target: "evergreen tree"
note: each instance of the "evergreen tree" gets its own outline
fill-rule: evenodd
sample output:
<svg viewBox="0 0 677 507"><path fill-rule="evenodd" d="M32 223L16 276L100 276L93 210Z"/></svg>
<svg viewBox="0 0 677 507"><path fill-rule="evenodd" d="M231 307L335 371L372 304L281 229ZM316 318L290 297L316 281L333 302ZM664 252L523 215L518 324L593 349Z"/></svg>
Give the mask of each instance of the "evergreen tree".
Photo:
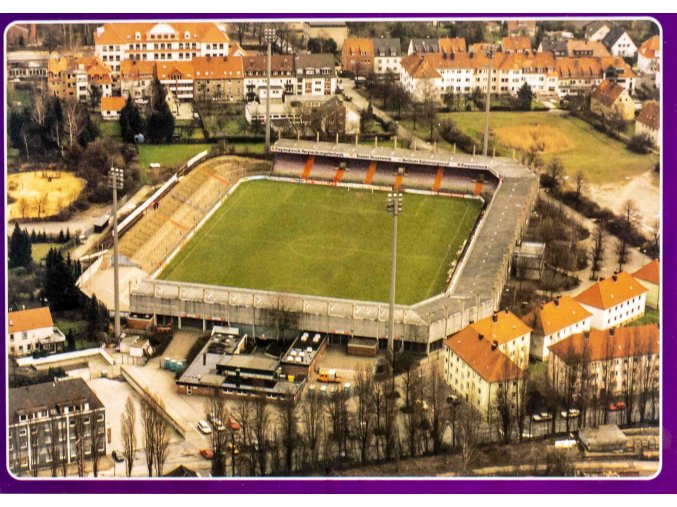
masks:
<svg viewBox="0 0 677 507"><path fill-rule="evenodd" d="M519 110L526 111L531 110L531 105L533 98L533 92L530 86L525 82L518 91L517 96L517 107Z"/></svg>
<svg viewBox="0 0 677 507"><path fill-rule="evenodd" d="M87 322L87 330L86 330L88 338L94 339L101 333L107 330L109 322L109 314L108 310L104 304L98 300L95 294L93 294L92 298L88 300L85 310L85 314Z"/></svg>
<svg viewBox="0 0 677 507"><path fill-rule="evenodd" d="M71 240L71 236L69 228L67 226L65 237L65 242L67 242Z"/></svg>
<svg viewBox="0 0 677 507"><path fill-rule="evenodd" d="M121 111L119 120L121 131L121 135L124 142L133 143L136 135L142 132L143 128L143 124L140 113L135 103L132 101L131 96L128 96L125 105Z"/></svg>
<svg viewBox="0 0 677 507"><path fill-rule="evenodd" d="M69 255L66 260L58 249L51 248L47 255L45 263L45 271L43 281L42 295L48 300L52 309L56 311L69 310L80 307L80 292L76 284L78 267L75 266Z"/></svg>
<svg viewBox="0 0 677 507"><path fill-rule="evenodd" d="M57 240L58 244L59 242L60 244L65 242L65 238L63 230L60 230L59 233Z"/></svg>
<svg viewBox="0 0 677 507"><path fill-rule="evenodd" d="M67 348L68 351L74 351L76 348L76 343L75 336L72 329L68 329L66 336Z"/></svg>
<svg viewBox="0 0 677 507"><path fill-rule="evenodd" d="M175 121L173 116L166 101L167 92L165 88L156 77L152 84L151 103L151 112L148 118L146 132L149 142L154 143L170 143L172 139L174 129Z"/></svg>
<svg viewBox="0 0 677 507"><path fill-rule="evenodd" d="M15 227L9 240L8 251L8 262L9 268L22 267L28 267L32 261L32 250L30 237L27 231L20 229L18 223L15 223Z"/></svg>
<svg viewBox="0 0 677 507"><path fill-rule="evenodd" d="M31 243L34 244L38 242L38 237L35 231L36 230L33 230L30 235Z"/></svg>

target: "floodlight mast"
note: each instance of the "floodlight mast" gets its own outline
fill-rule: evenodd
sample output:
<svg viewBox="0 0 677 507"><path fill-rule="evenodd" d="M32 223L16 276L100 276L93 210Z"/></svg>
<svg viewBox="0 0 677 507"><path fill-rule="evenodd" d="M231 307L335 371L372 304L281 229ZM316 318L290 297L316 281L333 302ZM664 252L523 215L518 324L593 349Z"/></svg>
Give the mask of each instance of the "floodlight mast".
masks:
<svg viewBox="0 0 677 507"><path fill-rule="evenodd" d="M264 28L264 39L267 43L267 63L266 86L266 115L265 138L265 153L270 154L270 131L271 127L270 114L270 104L271 82L272 52L272 45L276 36L275 28Z"/></svg>
<svg viewBox="0 0 677 507"><path fill-rule="evenodd" d="M396 191L388 194L387 206L387 210L392 216L392 242L391 259L390 282L389 315L387 342L387 351L391 365L394 365L394 312L396 288L396 268L397 246L397 229L398 215L403 211L403 194ZM403 174L404 170L400 168L397 173Z"/></svg>
<svg viewBox="0 0 677 507"><path fill-rule="evenodd" d="M118 216L117 191L123 189L124 183L124 174L122 169L118 168L111 168L108 175L109 183L113 191L113 254L114 276L114 332L115 340L119 342L120 338L120 321L119 288L119 271L118 248Z"/></svg>

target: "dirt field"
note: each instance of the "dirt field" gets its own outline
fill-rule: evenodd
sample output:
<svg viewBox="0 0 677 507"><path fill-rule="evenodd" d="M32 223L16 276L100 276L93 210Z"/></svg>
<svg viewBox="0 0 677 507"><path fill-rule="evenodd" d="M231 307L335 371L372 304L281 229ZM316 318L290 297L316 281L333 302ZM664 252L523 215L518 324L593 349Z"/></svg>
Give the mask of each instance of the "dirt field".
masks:
<svg viewBox="0 0 677 507"><path fill-rule="evenodd" d="M72 203L84 188L86 183L84 179L76 177L71 173L60 171L33 171L8 175L8 194L16 201L9 205L9 219L36 218L43 218L55 215Z"/></svg>
<svg viewBox="0 0 677 507"><path fill-rule="evenodd" d="M561 130L549 125L535 123L520 125L499 127L495 129L496 136L500 144L523 151L527 151L533 146L537 146L542 147L542 152L546 154L564 152L572 149L576 146Z"/></svg>

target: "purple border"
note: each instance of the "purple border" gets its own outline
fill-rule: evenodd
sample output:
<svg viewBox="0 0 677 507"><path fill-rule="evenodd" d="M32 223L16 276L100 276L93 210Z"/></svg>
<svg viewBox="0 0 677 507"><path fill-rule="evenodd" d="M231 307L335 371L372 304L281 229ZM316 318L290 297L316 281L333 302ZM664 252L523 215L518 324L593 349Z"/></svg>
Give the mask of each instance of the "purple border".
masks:
<svg viewBox="0 0 677 507"><path fill-rule="evenodd" d="M663 448L661 473L652 480L470 480L434 480L426 479L396 480L345 479L337 480L272 479L228 480L111 480L42 480L16 481L6 469L6 440L4 430L0 439L0 493L276 493L535 493L677 493L677 451L671 435L677 435L676 406L674 402L677 397L677 369L664 367L677 359L676 320L670 311L663 311L663 322ZM320 14L118 14L0 14L0 30L4 31L9 23L39 20L47 21L103 19L117 20L146 18L150 19L215 18L222 19L261 18L268 19L291 18L369 18L396 17L401 18L474 17L470 14ZM674 132L677 125L677 92L675 86L665 86L665 83L677 83L677 52L674 48L677 40L677 15L652 15L663 27L663 132ZM673 166L677 166L677 151L674 146L662 141L663 157L663 189L676 188L677 174L671 172ZM663 215L663 231L673 230L677 224L677 203L668 200L665 192ZM677 241L663 241L663 266L670 266L677 253ZM568 14L477 14L473 16L502 18L515 17L572 17ZM663 285L674 286L677 276L673 271L664 268ZM7 421L5 387L3 382L0 407L1 421ZM5 361L0 359L0 378L6 379ZM5 258L6 243L1 241L0 258ZM584 14L576 17L615 16L604 14ZM6 316L3 310L0 315L4 334ZM4 66L0 69L3 91L5 86ZM4 236L5 222L5 205L1 213ZM4 162L4 141L0 145L0 154ZM5 294L2 290L2 308L6 309ZM641 17L646 15L627 14L621 17ZM3 287L6 283L5 270L3 266ZM664 287L662 294L671 294Z"/></svg>

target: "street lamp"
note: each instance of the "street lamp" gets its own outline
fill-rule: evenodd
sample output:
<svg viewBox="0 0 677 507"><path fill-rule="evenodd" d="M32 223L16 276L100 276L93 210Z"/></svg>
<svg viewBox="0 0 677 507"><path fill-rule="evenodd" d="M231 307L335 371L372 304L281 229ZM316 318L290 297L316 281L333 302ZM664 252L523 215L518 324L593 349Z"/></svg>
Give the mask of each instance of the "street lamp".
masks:
<svg viewBox="0 0 677 507"><path fill-rule="evenodd" d="M399 192L388 193L387 210L392 216L393 220L392 225L392 246L391 259L390 282L389 317L387 344L388 352L392 364L394 365L394 311L396 283L396 267L397 245L397 221L398 215L403 211L403 194ZM403 168L398 168L398 175L405 173Z"/></svg>
<svg viewBox="0 0 677 507"><path fill-rule="evenodd" d="M484 138L483 141L483 156L488 156L489 125L490 98L491 96L491 82L492 64L492 60L494 56L494 48L490 46L486 54L488 61L487 91L486 93L485 116Z"/></svg>
<svg viewBox="0 0 677 507"><path fill-rule="evenodd" d="M270 130L271 126L270 117L270 95L271 91L270 89L272 58L272 44L276 37L276 33L274 28L264 28L264 39L267 43L267 59L266 102L266 118L265 141L265 150L266 154L270 154Z"/></svg>
<svg viewBox="0 0 677 507"><path fill-rule="evenodd" d="M119 296L119 273L118 250L118 220L117 197L117 191L122 189L124 185L124 174L122 169L118 168L111 168L108 175L109 184L113 191L113 228L114 250L114 308L115 312L114 319L114 334L116 341L120 339L120 319Z"/></svg>

